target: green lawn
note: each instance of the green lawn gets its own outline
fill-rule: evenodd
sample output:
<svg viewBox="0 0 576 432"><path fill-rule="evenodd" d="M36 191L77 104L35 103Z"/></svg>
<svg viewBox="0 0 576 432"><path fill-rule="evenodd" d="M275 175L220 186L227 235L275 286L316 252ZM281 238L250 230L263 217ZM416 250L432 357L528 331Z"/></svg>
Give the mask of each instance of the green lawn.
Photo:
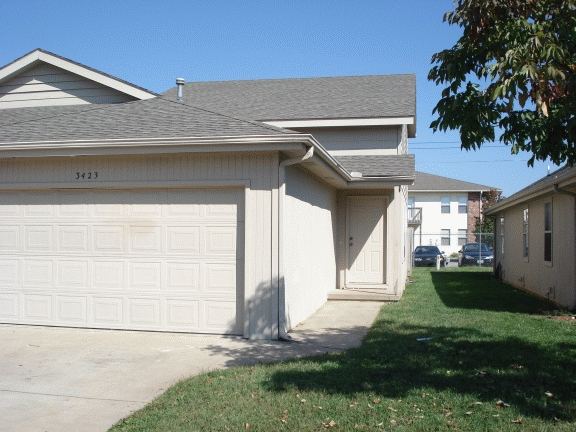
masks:
<svg viewBox="0 0 576 432"><path fill-rule="evenodd" d="M576 431L576 322L550 318L553 306L492 279L489 270L469 268L438 271L418 268L414 270L413 280L399 303L384 306L361 348L297 360L217 371L185 380L170 389L143 409L117 424L111 431L274 431L278 430L309 431L395 430L566 431Z"/></svg>

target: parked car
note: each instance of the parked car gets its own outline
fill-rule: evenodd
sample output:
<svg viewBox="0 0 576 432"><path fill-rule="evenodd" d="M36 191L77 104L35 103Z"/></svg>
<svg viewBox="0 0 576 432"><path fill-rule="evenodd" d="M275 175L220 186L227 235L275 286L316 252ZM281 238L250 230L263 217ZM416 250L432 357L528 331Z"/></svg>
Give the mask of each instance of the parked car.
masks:
<svg viewBox="0 0 576 432"><path fill-rule="evenodd" d="M447 259L444 255L444 251L440 251L437 246L418 246L414 251L414 266L423 266L436 265L436 257L440 254L440 266L447 266Z"/></svg>
<svg viewBox="0 0 576 432"><path fill-rule="evenodd" d="M494 254L492 249L490 249L488 245L484 243L466 243L458 253L458 266L473 265L481 265L492 266L494 261Z"/></svg>

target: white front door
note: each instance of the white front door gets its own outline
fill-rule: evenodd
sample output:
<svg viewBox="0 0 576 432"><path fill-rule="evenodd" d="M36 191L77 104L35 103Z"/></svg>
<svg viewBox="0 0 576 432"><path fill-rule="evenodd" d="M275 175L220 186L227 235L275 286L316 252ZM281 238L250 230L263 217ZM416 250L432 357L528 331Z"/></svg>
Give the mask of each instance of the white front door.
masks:
<svg viewBox="0 0 576 432"><path fill-rule="evenodd" d="M379 196L348 197L348 226L347 231L348 251L348 266L346 284L359 284L380 285L385 283L385 274L384 270L385 258L384 253L385 197Z"/></svg>

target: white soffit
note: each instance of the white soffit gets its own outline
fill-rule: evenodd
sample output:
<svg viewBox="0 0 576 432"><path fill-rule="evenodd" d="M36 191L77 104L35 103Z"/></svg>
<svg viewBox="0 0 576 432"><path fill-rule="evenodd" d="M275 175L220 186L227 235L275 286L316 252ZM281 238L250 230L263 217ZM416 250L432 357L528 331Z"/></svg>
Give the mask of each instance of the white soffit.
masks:
<svg viewBox="0 0 576 432"><path fill-rule="evenodd" d="M353 119L328 119L306 120L291 120L269 121L261 121L264 123L269 125L283 128L314 127L342 127L365 126L377 126L400 125L414 125L414 117L396 117L394 118L375 118Z"/></svg>
<svg viewBox="0 0 576 432"><path fill-rule="evenodd" d="M22 71L41 62L49 64L103 85L141 100L155 98L155 94L123 81L99 72L79 64L54 55L41 50L37 49L0 69L0 83L16 75Z"/></svg>

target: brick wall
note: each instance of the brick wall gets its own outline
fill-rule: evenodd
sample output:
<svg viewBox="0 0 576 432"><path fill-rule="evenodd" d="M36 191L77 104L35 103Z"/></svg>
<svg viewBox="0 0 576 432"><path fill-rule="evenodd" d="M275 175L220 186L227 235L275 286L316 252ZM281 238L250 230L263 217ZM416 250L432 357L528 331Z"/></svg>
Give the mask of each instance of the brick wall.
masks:
<svg viewBox="0 0 576 432"><path fill-rule="evenodd" d="M476 221L480 214L480 206L481 208L480 199L480 192L468 192L468 209L467 220L468 242L474 242L476 237L471 234L475 231Z"/></svg>

